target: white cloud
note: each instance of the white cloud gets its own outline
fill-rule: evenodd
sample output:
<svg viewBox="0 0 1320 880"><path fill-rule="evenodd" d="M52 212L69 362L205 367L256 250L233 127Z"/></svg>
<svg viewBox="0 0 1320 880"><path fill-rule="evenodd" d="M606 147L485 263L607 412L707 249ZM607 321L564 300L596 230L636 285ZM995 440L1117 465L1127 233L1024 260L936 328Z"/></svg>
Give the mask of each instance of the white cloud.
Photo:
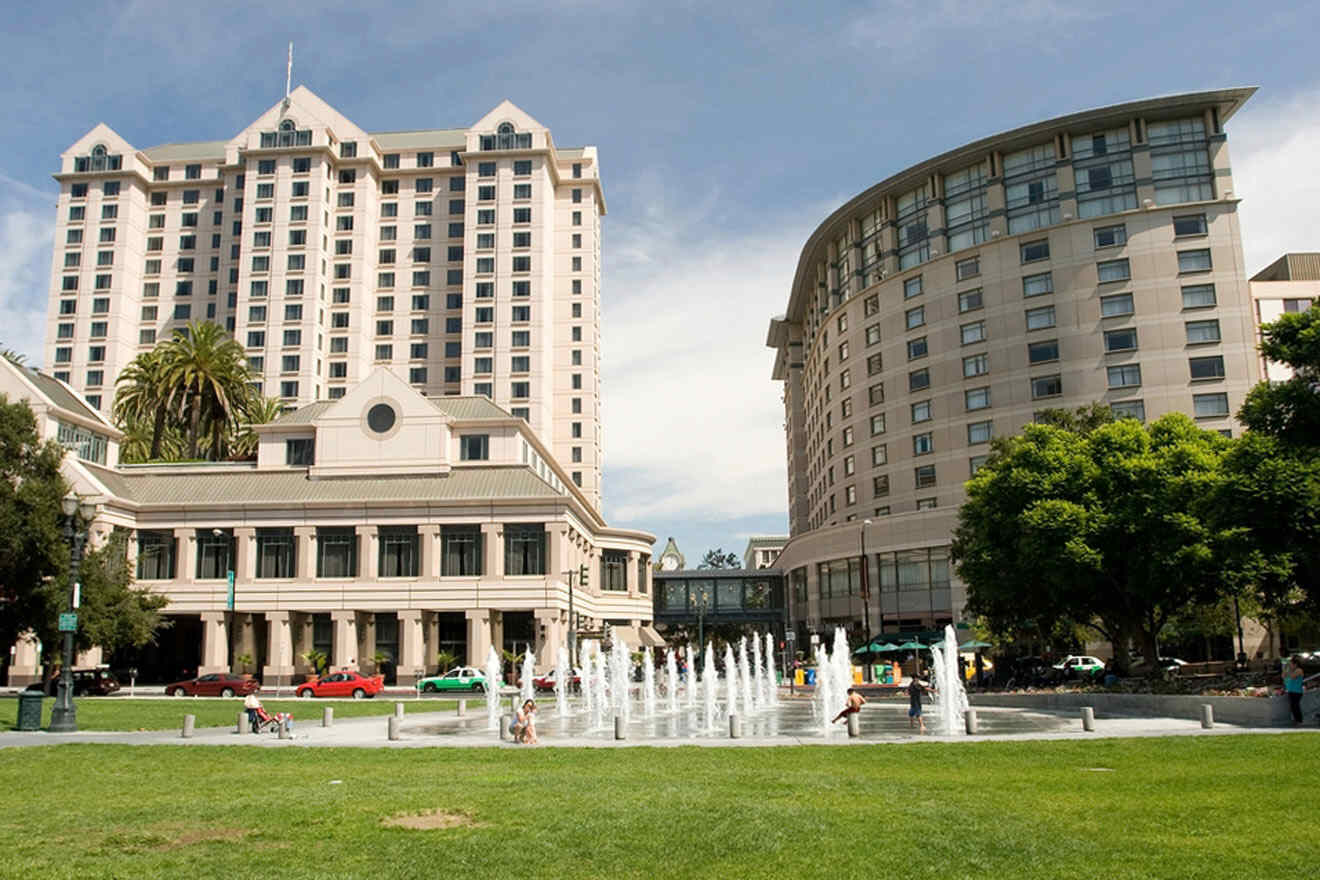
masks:
<svg viewBox="0 0 1320 880"><path fill-rule="evenodd" d="M0 315L4 315L4 324L0 331L0 345L25 355L30 365L41 365L44 338L51 255L51 208L56 196L0 174Z"/></svg>
<svg viewBox="0 0 1320 880"><path fill-rule="evenodd" d="M640 221L607 234L602 365L608 511L611 521L644 523L655 518L716 520L762 514L783 515L787 496L781 390L770 377L774 353L764 345L769 318L783 311L800 251L812 229L830 210L822 205L805 208L783 223L761 218L767 230L721 234L717 192L675 208L666 201L660 173L632 182L648 211ZM704 231L709 237L690 240L691 229Z"/></svg>
<svg viewBox="0 0 1320 880"><path fill-rule="evenodd" d="M1314 84L1276 99L1252 100L1227 125L1236 194L1243 200L1239 208L1246 270L1249 277L1288 251L1320 251L1320 167L1315 160L1320 154L1320 118L1314 111L1320 104L1320 84Z"/></svg>

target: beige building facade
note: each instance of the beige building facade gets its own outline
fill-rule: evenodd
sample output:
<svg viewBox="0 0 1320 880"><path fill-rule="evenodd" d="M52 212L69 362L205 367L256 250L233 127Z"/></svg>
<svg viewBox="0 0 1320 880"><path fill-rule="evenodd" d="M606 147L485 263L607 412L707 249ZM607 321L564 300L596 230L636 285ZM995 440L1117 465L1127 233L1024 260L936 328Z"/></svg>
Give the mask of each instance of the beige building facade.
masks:
<svg viewBox="0 0 1320 880"><path fill-rule="evenodd" d="M311 403L261 428L257 462L126 466L116 463L120 432L59 379L0 362L0 390L11 400L26 400L37 411L40 436L58 438L70 449L63 472L75 491L97 505L89 540L96 547L122 529L138 585L167 596L170 627L159 634L157 645L129 658L86 656L79 662L138 666L144 680L167 681L190 673L257 671L267 687L293 683L311 671L306 653L320 651L333 667L380 671L404 685L436 670L441 650L475 666L483 664L490 648L534 651L538 671L550 669L572 626L586 638L612 627L615 636L634 646L658 640L652 629L651 534L609 527L528 423L482 396L426 397L392 367L379 366L338 400ZM40 646L24 640L10 650L9 683L22 685L39 677ZM591 575L585 588L572 579L584 565Z"/></svg>
<svg viewBox="0 0 1320 880"><path fill-rule="evenodd" d="M216 321L244 345L263 392L293 406L340 398L381 364L392 368L428 397L484 396L529 424L597 508L601 501L600 356L600 226L605 207L595 147L558 148L547 128L507 100L467 128L366 132L303 86L226 140L136 148L106 124L99 124L62 153L45 355L47 368L105 414L112 408L115 379L128 362L194 319Z"/></svg>
<svg viewBox="0 0 1320 880"><path fill-rule="evenodd" d="M1152 421L1169 412L1185 412L1208 430L1237 431L1233 414L1260 375L1225 125L1254 89L1226 89L1131 102L1044 121L977 141L903 170L853 198L819 225L802 250L785 313L771 321L767 343L775 352L774 378L784 389L791 536L777 563L787 574L793 625L815 632L837 625L895 633L918 631L961 620L966 591L952 571L948 550L965 481L985 461L992 437L1016 433L1041 410L1105 402L1116 415Z"/></svg>
<svg viewBox="0 0 1320 880"><path fill-rule="evenodd" d="M1284 314L1307 311L1320 297L1320 253L1288 253L1279 258L1251 278L1249 284L1259 342L1259 326L1276 320ZM1272 381L1287 381L1294 373L1290 367L1260 357L1260 366L1263 378Z"/></svg>

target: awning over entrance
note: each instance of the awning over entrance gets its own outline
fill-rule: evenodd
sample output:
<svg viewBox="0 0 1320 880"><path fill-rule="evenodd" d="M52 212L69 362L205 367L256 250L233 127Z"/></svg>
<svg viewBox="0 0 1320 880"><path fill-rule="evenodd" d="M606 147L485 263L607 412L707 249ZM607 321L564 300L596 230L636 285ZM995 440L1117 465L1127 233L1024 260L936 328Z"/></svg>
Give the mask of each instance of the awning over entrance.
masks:
<svg viewBox="0 0 1320 880"><path fill-rule="evenodd" d="M662 647L666 644L664 638L660 636L650 624L641 626L639 630L643 645L655 648Z"/></svg>
<svg viewBox="0 0 1320 880"><path fill-rule="evenodd" d="M612 638L621 641L631 650L640 650L644 647L661 647L667 643L649 624L638 627L628 626L614 626L611 630Z"/></svg>

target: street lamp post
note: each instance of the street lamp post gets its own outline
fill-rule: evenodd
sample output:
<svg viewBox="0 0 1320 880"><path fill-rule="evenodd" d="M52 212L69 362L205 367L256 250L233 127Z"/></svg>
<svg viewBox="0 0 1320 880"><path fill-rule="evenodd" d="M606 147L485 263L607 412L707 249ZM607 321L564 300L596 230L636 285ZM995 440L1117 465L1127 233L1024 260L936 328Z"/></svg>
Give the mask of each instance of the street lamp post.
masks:
<svg viewBox="0 0 1320 880"><path fill-rule="evenodd" d="M697 606L699 630L698 647L699 652L704 650L704 616L709 598L707 590L704 587L699 594L700 599Z"/></svg>
<svg viewBox="0 0 1320 880"><path fill-rule="evenodd" d="M95 505L82 502L81 498L72 491L62 499L61 506L64 514L63 535L70 548L70 585L68 605L68 612L71 618L80 603L78 573L82 556L85 533L77 520L90 521L95 512ZM74 732L78 729L73 694L74 628L62 622L63 638L63 653L61 673L56 702L52 712L49 730L53 732Z"/></svg>
<svg viewBox="0 0 1320 880"><path fill-rule="evenodd" d="M1236 668L1241 671L1246 669L1248 660L1244 645L1244 635L1239 605L1238 596L1234 594L1234 606L1235 618L1238 640L1238 651L1236 661Z"/></svg>

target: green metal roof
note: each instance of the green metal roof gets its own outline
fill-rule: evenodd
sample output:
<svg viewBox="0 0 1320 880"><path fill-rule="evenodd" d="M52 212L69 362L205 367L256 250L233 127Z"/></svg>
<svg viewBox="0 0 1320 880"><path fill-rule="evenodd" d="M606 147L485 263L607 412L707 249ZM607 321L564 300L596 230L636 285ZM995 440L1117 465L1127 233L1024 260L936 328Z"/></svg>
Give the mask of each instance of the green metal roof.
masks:
<svg viewBox="0 0 1320 880"><path fill-rule="evenodd" d="M284 426L291 425L311 424L317 417L334 404L334 401L314 401L282 415L271 423Z"/></svg>
<svg viewBox="0 0 1320 880"><path fill-rule="evenodd" d="M467 129L441 129L439 130L429 130L374 132L369 134L382 149L401 149L435 147L443 147L447 149L465 149Z"/></svg>
<svg viewBox="0 0 1320 880"><path fill-rule="evenodd" d="M52 377L30 369L26 373L27 378L35 384L41 393L47 397L50 402L56 406L70 411L76 414L99 422L103 421L100 415L90 407L76 394L59 381Z"/></svg>
<svg viewBox="0 0 1320 880"><path fill-rule="evenodd" d="M456 469L447 475L364 476L309 479L305 470L218 469L200 465L193 474L178 466L109 469L88 464L88 470L115 495L144 507L189 505L194 507L279 504L344 504L382 502L418 503L490 499L543 498L567 499L527 467L472 467Z"/></svg>
<svg viewBox="0 0 1320 880"><path fill-rule="evenodd" d="M176 161L187 159L223 159L228 140L181 143L158 145L141 151L152 162Z"/></svg>

